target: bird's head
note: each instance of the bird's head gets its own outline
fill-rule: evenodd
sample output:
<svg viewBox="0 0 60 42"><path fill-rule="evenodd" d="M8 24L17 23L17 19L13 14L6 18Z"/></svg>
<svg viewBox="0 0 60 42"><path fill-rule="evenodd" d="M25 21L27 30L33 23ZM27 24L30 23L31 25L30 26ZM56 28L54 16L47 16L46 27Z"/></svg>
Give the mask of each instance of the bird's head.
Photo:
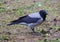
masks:
<svg viewBox="0 0 60 42"><path fill-rule="evenodd" d="M48 13L47 14L46 10L41 10L38 12L42 15L43 13L43 15L47 15Z"/></svg>
<svg viewBox="0 0 60 42"><path fill-rule="evenodd" d="M44 21L46 19L46 15L49 14L44 10L40 10L39 13L43 19Z"/></svg>

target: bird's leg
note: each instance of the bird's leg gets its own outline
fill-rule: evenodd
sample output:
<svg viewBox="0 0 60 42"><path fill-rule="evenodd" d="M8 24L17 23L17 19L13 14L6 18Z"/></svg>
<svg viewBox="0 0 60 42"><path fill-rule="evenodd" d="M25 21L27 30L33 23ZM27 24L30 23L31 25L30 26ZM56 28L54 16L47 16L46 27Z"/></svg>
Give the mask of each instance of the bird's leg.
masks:
<svg viewBox="0 0 60 42"><path fill-rule="evenodd" d="M32 31L35 33L34 27L31 27Z"/></svg>

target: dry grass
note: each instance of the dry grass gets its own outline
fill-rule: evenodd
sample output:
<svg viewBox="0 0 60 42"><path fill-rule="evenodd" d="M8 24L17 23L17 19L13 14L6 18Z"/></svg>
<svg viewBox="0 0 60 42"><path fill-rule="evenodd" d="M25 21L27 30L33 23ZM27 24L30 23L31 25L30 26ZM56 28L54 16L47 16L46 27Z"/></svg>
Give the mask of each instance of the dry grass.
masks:
<svg viewBox="0 0 60 42"><path fill-rule="evenodd" d="M58 30L60 27L60 19L59 21L60 17L60 0L3 0L5 1L1 0L0 1L0 42L60 42L59 36L60 38L59 34L60 35L59 31L60 33L60 30ZM45 9L48 13L48 14L46 21L40 26L39 26L35 29L37 33L38 31L39 33L38 32L37 35L33 33L29 33L32 31L29 29L27 29L27 27L21 25L7 26L5 25L7 24L12 20L19 18L18 17L26 15L30 13L36 12L40 10L43 9ZM52 31L52 35L51 37L50 33L48 33L44 34L40 33L42 29L46 30L44 31L48 31L48 30L50 27L54 29L50 30ZM50 21L56 18L57 19L57 23L56 21L52 21L52 22ZM42 4L41 5L41 6L38 5Z"/></svg>

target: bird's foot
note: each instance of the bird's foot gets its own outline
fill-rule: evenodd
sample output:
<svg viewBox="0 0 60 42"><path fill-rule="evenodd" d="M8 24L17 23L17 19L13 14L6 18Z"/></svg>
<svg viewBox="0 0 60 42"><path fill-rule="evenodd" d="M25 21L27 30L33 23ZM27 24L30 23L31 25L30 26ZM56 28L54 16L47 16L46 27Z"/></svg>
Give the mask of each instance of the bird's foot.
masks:
<svg viewBox="0 0 60 42"><path fill-rule="evenodd" d="M34 34L35 33L36 33L34 29L35 28L31 28Z"/></svg>

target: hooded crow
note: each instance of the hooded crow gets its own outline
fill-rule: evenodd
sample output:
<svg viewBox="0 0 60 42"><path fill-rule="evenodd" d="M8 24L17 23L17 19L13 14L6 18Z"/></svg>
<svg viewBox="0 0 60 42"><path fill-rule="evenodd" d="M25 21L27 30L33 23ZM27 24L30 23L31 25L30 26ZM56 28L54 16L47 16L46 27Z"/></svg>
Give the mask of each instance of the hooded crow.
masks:
<svg viewBox="0 0 60 42"><path fill-rule="evenodd" d="M46 18L47 12L45 10L41 10L38 12L34 13L20 17L16 20L11 21L10 24L7 24L8 26L18 24L25 25L31 28L33 32L35 32L34 27L38 25L42 24L42 22L44 22Z"/></svg>

